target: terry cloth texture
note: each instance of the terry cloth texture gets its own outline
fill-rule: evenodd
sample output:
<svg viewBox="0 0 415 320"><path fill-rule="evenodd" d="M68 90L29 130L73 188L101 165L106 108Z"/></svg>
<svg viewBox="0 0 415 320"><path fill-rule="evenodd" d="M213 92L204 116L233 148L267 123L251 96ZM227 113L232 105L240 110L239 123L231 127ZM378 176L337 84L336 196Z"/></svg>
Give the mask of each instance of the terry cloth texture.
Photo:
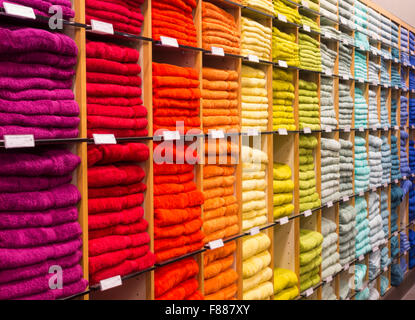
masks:
<svg viewBox="0 0 415 320"><path fill-rule="evenodd" d="M386 105L387 101L387 91L385 90L381 90L381 113L380 115L381 125L383 128L388 127L390 127L389 117L389 113L388 109Z"/></svg>
<svg viewBox="0 0 415 320"><path fill-rule="evenodd" d="M367 71L366 54L363 53L357 50L355 52L355 78L362 79L366 81L367 80Z"/></svg>
<svg viewBox="0 0 415 320"><path fill-rule="evenodd" d="M408 176L412 173L409 167L408 156L406 148L407 140L408 142L409 135L408 133L404 131L400 131L400 165L401 175L404 176Z"/></svg>
<svg viewBox="0 0 415 320"><path fill-rule="evenodd" d="M352 123L354 103L351 93L351 88L349 82L345 81L346 82L340 82L339 85L339 128L343 129L346 127L351 127Z"/></svg>
<svg viewBox="0 0 415 320"><path fill-rule="evenodd" d="M380 79L379 78L379 73L381 68L379 64L375 61L371 60L369 60L368 70L369 74L369 81L379 83Z"/></svg>
<svg viewBox="0 0 415 320"><path fill-rule="evenodd" d="M321 64L322 56L320 50L320 43L309 35L304 33L299 33L299 48L300 64L300 68L315 71L322 71L322 62Z"/></svg>
<svg viewBox="0 0 415 320"><path fill-rule="evenodd" d="M214 47L224 48L224 52L238 55L240 52L240 38L241 36L233 15L211 3L203 1L202 4L202 41L203 49L211 51L213 46Z"/></svg>
<svg viewBox="0 0 415 320"><path fill-rule="evenodd" d="M285 0L273 0L274 8L275 15L282 15L286 17L288 21L293 23L300 24L301 20L300 16L296 7L291 3Z"/></svg>
<svg viewBox="0 0 415 320"><path fill-rule="evenodd" d="M274 300L292 300L296 298L299 294L298 285L298 278L295 272L287 269L279 268L274 268Z"/></svg>
<svg viewBox="0 0 415 320"><path fill-rule="evenodd" d="M334 202L340 198L340 154L341 144L337 140L331 139L321 138L321 200L322 204L326 204L328 202Z"/></svg>
<svg viewBox="0 0 415 320"><path fill-rule="evenodd" d="M409 268L412 269L414 268L415 264L415 247L414 249L415 243L415 231L409 229L409 239L411 247L410 251L409 252Z"/></svg>
<svg viewBox="0 0 415 320"><path fill-rule="evenodd" d="M340 145L341 145L339 153L340 161L340 184L339 191L341 197L350 196L354 195L353 186L353 173L354 169L353 160L353 143L347 140L339 139Z"/></svg>
<svg viewBox="0 0 415 320"><path fill-rule="evenodd" d="M345 45L344 42L351 43L352 43L353 39L348 37L343 32L341 37L342 41L339 45L339 75L341 76L345 76L351 78L352 76L351 72L352 54L352 48L348 46Z"/></svg>
<svg viewBox="0 0 415 320"><path fill-rule="evenodd" d="M399 186L395 185L393 185L391 191L391 227L390 232L391 234L397 231L398 231L398 226L397 222L398 218L398 212L397 210L403 198L403 191ZM392 252L394 257L397 254Z"/></svg>
<svg viewBox="0 0 415 320"><path fill-rule="evenodd" d="M380 209L381 210L382 224L383 230L385 237L389 237L389 214L390 216L388 205L388 194L384 191L382 191L380 196L381 200Z"/></svg>
<svg viewBox="0 0 415 320"><path fill-rule="evenodd" d="M83 278L82 268L80 264L82 257L82 231L78 221L78 214L77 205L81 198L81 194L75 186L71 183L73 174L80 162L79 157L62 148L51 148L39 147L35 150L25 151L1 151L0 156L1 193L0 199L0 300L53 300L69 296L84 291L88 283ZM54 290L49 287L49 281L56 282L53 277L56 273L49 273L49 268L58 264L63 270L63 288L59 290Z"/></svg>
<svg viewBox="0 0 415 320"><path fill-rule="evenodd" d="M200 128L200 119L199 114L201 93L199 80L199 76L195 69L167 64L153 63L153 132L160 130L158 134L165 130L174 131L178 131L186 134L189 130L196 131ZM215 99L221 95L225 99L230 98L237 93L233 92L223 91L213 90L203 90L203 99Z"/></svg>
<svg viewBox="0 0 415 320"><path fill-rule="evenodd" d="M366 99L362 90L362 88L356 86L355 91L355 107L354 111L355 115L354 114L355 122L355 128L359 128L362 127L366 128L368 124L368 107Z"/></svg>
<svg viewBox="0 0 415 320"><path fill-rule="evenodd" d="M3 139L3 135L21 135L32 134L35 139L47 139L74 138L78 137L79 113L79 108L74 98L74 94L72 90L73 78L75 74L74 67L77 62L78 49L74 41L65 34L49 32L45 30L24 27L0 26L0 53L2 62L0 69L0 139ZM41 3L41 1L33 1L33 4ZM46 6L46 1L41 4Z"/></svg>
<svg viewBox="0 0 415 320"><path fill-rule="evenodd" d="M322 72L334 74L334 67L337 55L337 51L328 48L328 46L322 42L320 44L321 55L322 71Z"/></svg>
<svg viewBox="0 0 415 320"><path fill-rule="evenodd" d="M400 163L398 154L397 139L398 139L395 135L391 135L391 161L392 165L391 170L391 179L393 180L397 179L401 179L402 177L400 170Z"/></svg>
<svg viewBox="0 0 415 320"><path fill-rule="evenodd" d="M337 21L338 19L337 12L338 14L338 1L336 0L320 0L320 12L323 16L322 19L324 19L324 21L328 20L323 18L325 17Z"/></svg>
<svg viewBox="0 0 415 320"><path fill-rule="evenodd" d="M254 55L263 60L269 61L271 60L272 42L272 29L252 19L245 17L241 17L241 28L242 32L241 37L241 55L246 56L250 55Z"/></svg>
<svg viewBox="0 0 415 320"><path fill-rule="evenodd" d="M400 234L400 253L403 254L408 251L411 247L410 243L408 239L408 236L405 231L401 231ZM408 267L407 262L406 264L406 259L401 259L400 265L401 267L402 272L404 273L407 271Z"/></svg>
<svg viewBox="0 0 415 320"><path fill-rule="evenodd" d="M401 96L400 101L400 125L401 127L405 127L407 126L408 116L409 116L408 111L408 98L404 96Z"/></svg>
<svg viewBox="0 0 415 320"><path fill-rule="evenodd" d="M317 84L313 82L308 82L300 79L299 84L299 122L300 130L303 130L305 128L309 128L312 130L320 130L320 122L319 101L317 89Z"/></svg>
<svg viewBox="0 0 415 320"><path fill-rule="evenodd" d="M310 29L316 32L321 32L321 30L318 24L317 23L316 18L312 18L305 15L300 15L301 21L300 25L306 25L310 27Z"/></svg>
<svg viewBox="0 0 415 320"><path fill-rule="evenodd" d="M321 225L321 232L324 238L322 245L322 257L321 276L323 280L341 271L342 268L340 262L340 255L338 251L338 243L339 237L337 233L337 224L330 220L323 217Z"/></svg>
<svg viewBox="0 0 415 320"><path fill-rule="evenodd" d="M278 163L274 163L273 168L273 190L274 194L273 201L274 206L273 208L274 218L277 219L287 216L289 216L294 212L293 197L294 183L292 179L292 171L290 166L284 164Z"/></svg>
<svg viewBox="0 0 415 320"><path fill-rule="evenodd" d="M321 77L320 94L320 104L321 102L320 111L321 129L324 130L329 129L333 129L331 130L337 129L337 118L336 113L334 109L334 100L333 93L334 89L333 84L333 78L327 78Z"/></svg>
<svg viewBox="0 0 415 320"><path fill-rule="evenodd" d="M391 81L388 70L388 61L385 59L381 58L381 83L382 85L386 85L390 86L391 85Z"/></svg>
<svg viewBox="0 0 415 320"><path fill-rule="evenodd" d="M247 65L242 65L241 78L242 118L242 130L246 131L251 128L256 128L260 131L266 131L268 124L268 101L267 81L265 72L263 70L251 67Z"/></svg>
<svg viewBox="0 0 415 320"><path fill-rule="evenodd" d="M327 301L331 301L338 300L333 287L332 284L328 283L330 284L325 284L322 288L322 300Z"/></svg>
<svg viewBox="0 0 415 320"><path fill-rule="evenodd" d="M341 204L339 212L339 252L340 258L339 263L343 266L349 263L355 259L355 238L357 234L356 225L356 211L354 207L346 204Z"/></svg>
<svg viewBox="0 0 415 320"><path fill-rule="evenodd" d="M355 254L355 258L359 258L361 255L365 255L366 253L370 252L372 248L369 236L370 234L370 227L369 220L367 217L368 213L367 210L368 208L367 203L364 197L357 197L355 202L356 218L356 228L355 226L356 232L355 243L356 249Z"/></svg>
<svg viewBox="0 0 415 320"><path fill-rule="evenodd" d="M380 124L378 114L377 93L374 89L369 89L369 95L368 116L368 124L370 128L376 128L380 127Z"/></svg>
<svg viewBox="0 0 415 320"><path fill-rule="evenodd" d="M139 53L137 50L124 46L108 43L92 41L87 41L86 49L87 79L87 126L88 130L87 134L90 139L95 134L113 134L117 137L147 136L147 110L142 104L141 93L142 95L140 73L142 68L138 65Z"/></svg>
<svg viewBox="0 0 415 320"><path fill-rule="evenodd" d="M295 96L295 89L293 83L293 72L274 68L273 73L273 130L276 131L279 129L296 130L293 105Z"/></svg>
<svg viewBox="0 0 415 320"><path fill-rule="evenodd" d="M362 191L366 191L368 189L370 181L370 168L368 164L368 156L366 146L366 140L361 137L356 135L355 138L355 193L358 193Z"/></svg>
<svg viewBox="0 0 415 320"><path fill-rule="evenodd" d="M338 2L339 8L339 16L340 20L350 27L354 27L353 15L354 13L354 0L341 0Z"/></svg>
<svg viewBox="0 0 415 320"><path fill-rule="evenodd" d="M274 15L274 8L273 1L271 0L242 0L242 4L248 7L250 7L266 13L272 15Z"/></svg>
<svg viewBox="0 0 415 320"><path fill-rule="evenodd" d="M280 30L276 27L273 27L272 31L272 61L277 63L280 61L286 61L288 66L298 67L300 66L299 55L299 47L296 41L296 35L293 33L286 33Z"/></svg>
<svg viewBox="0 0 415 320"><path fill-rule="evenodd" d="M399 125L397 123L397 100L393 98L391 100L391 127Z"/></svg>
<svg viewBox="0 0 415 320"><path fill-rule="evenodd" d="M188 46L197 47L197 39L196 31L193 19L192 11L196 8L197 4L195 0L176 0L172 1L168 0L155 0L151 2L152 10L152 38L159 41L161 36L176 38L179 44Z"/></svg>
<svg viewBox="0 0 415 320"><path fill-rule="evenodd" d="M368 207L369 215L368 219L369 219L370 232L369 237L370 235L370 242L372 249L380 246L385 238L385 235L383 231L382 218L380 210L380 197L378 193L371 193L369 196L369 203Z"/></svg>
<svg viewBox="0 0 415 320"><path fill-rule="evenodd" d="M382 154L381 149L382 143L382 139L377 137L373 135L369 135L369 155L370 179L369 188L379 187L382 183L383 170L382 163Z"/></svg>
<svg viewBox="0 0 415 320"><path fill-rule="evenodd" d="M401 86L401 80L399 71L396 66L392 64L391 71L391 86L394 87L400 88Z"/></svg>
<svg viewBox="0 0 415 320"><path fill-rule="evenodd" d="M362 294L365 295L363 289L363 284L366 278L367 270L367 266L364 264L356 264L355 266L355 270L354 283L356 291L359 291L359 293L362 297ZM367 297L363 299L358 299L361 300L367 300Z"/></svg>
<svg viewBox="0 0 415 320"><path fill-rule="evenodd" d="M300 234L300 292L304 291L320 282L320 266L322 263L322 257L321 255L323 246L323 239L324 239L322 234L311 230L301 229Z"/></svg>
<svg viewBox="0 0 415 320"><path fill-rule="evenodd" d="M300 200L299 198L300 206L300 212L302 212L316 208L321 205L321 201L318 193L316 187L316 178L314 158L314 150L317 145L318 141L314 136L300 135L300 165L299 190Z"/></svg>
<svg viewBox="0 0 415 320"><path fill-rule="evenodd" d="M270 268L271 256L269 250L271 243L270 238L264 233L260 233L256 235L243 238L242 251L243 291L243 300L268 300L274 295L273 282L273 274L271 266Z"/></svg>

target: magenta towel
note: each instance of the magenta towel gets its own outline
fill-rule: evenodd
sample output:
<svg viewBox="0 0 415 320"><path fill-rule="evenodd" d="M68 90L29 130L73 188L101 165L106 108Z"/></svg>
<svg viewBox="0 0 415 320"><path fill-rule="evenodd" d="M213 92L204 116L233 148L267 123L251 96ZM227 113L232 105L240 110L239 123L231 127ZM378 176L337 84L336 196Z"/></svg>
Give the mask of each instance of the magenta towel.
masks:
<svg viewBox="0 0 415 320"><path fill-rule="evenodd" d="M38 247L33 248L29 248L11 249L0 248L0 269L8 269L26 266L28 266L52 259L57 259L71 254L80 249L82 245L82 239L76 239L64 243L60 243Z"/></svg>
<svg viewBox="0 0 415 320"><path fill-rule="evenodd" d="M0 176L30 176L34 177L39 176L62 176L72 173L80 163L80 158L76 155L65 149L61 149L57 148L53 149L45 148L37 148L37 150L32 152L14 151L0 152Z"/></svg>
<svg viewBox="0 0 415 320"><path fill-rule="evenodd" d="M0 61L8 62L12 62L24 64L33 64L46 65L53 66L57 68L64 68L62 69L72 68L76 65L77 61L77 57L63 56L58 54L45 52L25 52L21 53L14 53L12 56L7 54L0 54Z"/></svg>
<svg viewBox="0 0 415 320"><path fill-rule="evenodd" d="M30 64L32 65L11 62L7 61L2 61L0 64L0 72L1 76L8 77L14 77L23 79L28 77L33 78L40 78L62 80L67 80L72 79L76 72L71 68L66 68L64 69L46 65L40 64Z"/></svg>
<svg viewBox="0 0 415 320"><path fill-rule="evenodd" d="M70 183L72 179L72 176L68 174L68 175L57 177L20 177L16 176L2 177L0 179L0 192L9 193L26 192L46 190Z"/></svg>
<svg viewBox="0 0 415 320"><path fill-rule="evenodd" d="M33 134L35 139L60 139L77 138L79 134L78 129L70 129L48 128L30 127L8 126L0 127L0 139L3 139L3 135L26 135Z"/></svg>
<svg viewBox="0 0 415 320"><path fill-rule="evenodd" d="M54 101L48 100L26 101L12 101L4 100L0 99L0 112L11 113L16 113L26 115L49 115L72 116L79 116L79 107L77 103L73 100L62 100Z"/></svg>
<svg viewBox="0 0 415 320"><path fill-rule="evenodd" d="M32 265L19 268L8 269L4 270L0 270L0 283L7 283L19 280L29 279L41 275L48 274L50 266L57 265L61 266L63 268L68 268L80 263L82 256L82 250L77 250L77 251L69 255L56 259L49 260L45 261L41 261L40 263Z"/></svg>
<svg viewBox="0 0 415 320"><path fill-rule="evenodd" d="M19 126L42 127L49 128L47 127L56 128L78 128L80 120L78 117L70 117L51 115L23 115L16 113L4 113L0 112L0 126Z"/></svg>
<svg viewBox="0 0 415 320"><path fill-rule="evenodd" d="M12 282L13 283L0 284L0 299L13 299L21 297L28 296L47 291L51 290L49 286L49 280L54 274L48 274L25 280ZM77 281L82 278L82 269L80 265L76 265L69 268L62 268L62 275L63 285Z"/></svg>
<svg viewBox="0 0 415 320"><path fill-rule="evenodd" d="M26 27L4 27L0 27L0 54L9 54L27 52L43 52L56 53L60 55L67 55L72 57L76 57L78 53L78 49L73 39L63 33L51 32L45 30Z"/></svg>
<svg viewBox="0 0 415 320"><path fill-rule="evenodd" d="M80 192L78 190L73 184L69 184L61 186L45 191L13 193L0 193L0 211L33 211L46 210L54 208L61 208L76 205L81 198Z"/></svg>
<svg viewBox="0 0 415 320"><path fill-rule="evenodd" d="M72 79L66 80L55 80L39 78L31 78L28 76L24 78L20 77L21 78L13 77L8 77L0 76L0 89L3 89L13 91L20 91L30 89L46 89L50 90L57 89L71 89L72 85Z"/></svg>
<svg viewBox="0 0 415 320"><path fill-rule="evenodd" d="M51 0L53 1L35 0L13 0L11 1L7 0L7 2L15 3L18 4L26 6L32 7L37 15L48 16L50 16L49 12L49 8L53 5L59 5L62 9L62 14L64 19L69 19L74 17L75 15L74 11L71 9L71 5L68 6L64 1L57 1ZM6 0L0 0L0 4L2 5L2 3Z"/></svg>
<svg viewBox="0 0 415 320"><path fill-rule="evenodd" d="M79 280L69 284L64 285L62 290L49 290L38 294L16 298L16 300L54 300L63 298L71 296L78 293L84 292L89 282L84 279L79 279Z"/></svg>
<svg viewBox="0 0 415 320"><path fill-rule="evenodd" d="M18 91L13 92L8 90L0 89L0 99L13 100L11 101L32 100L74 100L74 93L69 89L57 89L53 90L39 89L33 89Z"/></svg>
<svg viewBox="0 0 415 320"><path fill-rule="evenodd" d="M78 211L76 207L66 207L68 208L53 209L45 211L39 212L14 212L0 213L0 230L9 229L27 228L36 227L44 227L53 226L70 222L77 221L78 215Z"/></svg>

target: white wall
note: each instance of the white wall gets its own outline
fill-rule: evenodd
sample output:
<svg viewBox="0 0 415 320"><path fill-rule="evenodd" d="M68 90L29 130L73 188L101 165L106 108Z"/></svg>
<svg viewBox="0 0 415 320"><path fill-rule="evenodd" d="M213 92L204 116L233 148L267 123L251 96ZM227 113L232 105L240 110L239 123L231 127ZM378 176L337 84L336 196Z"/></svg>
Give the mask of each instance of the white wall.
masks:
<svg viewBox="0 0 415 320"><path fill-rule="evenodd" d="M401 19L410 25L415 27L415 19L414 0L372 0L372 1L385 9ZM343 0L338 0L341 1Z"/></svg>

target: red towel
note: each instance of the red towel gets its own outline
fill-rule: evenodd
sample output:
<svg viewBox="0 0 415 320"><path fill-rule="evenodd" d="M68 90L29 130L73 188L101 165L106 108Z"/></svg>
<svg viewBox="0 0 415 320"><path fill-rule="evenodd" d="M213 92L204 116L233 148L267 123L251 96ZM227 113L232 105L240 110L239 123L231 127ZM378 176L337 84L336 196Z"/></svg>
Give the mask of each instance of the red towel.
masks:
<svg viewBox="0 0 415 320"><path fill-rule="evenodd" d="M156 253L171 249L179 248L184 246L189 245L195 244L201 242L204 237L204 235L202 231L199 230L191 234L179 236L178 237L164 238L158 239L154 241L154 252ZM162 229L164 228L159 228Z"/></svg>
<svg viewBox="0 0 415 320"><path fill-rule="evenodd" d="M136 165L109 165L107 166L103 166L93 167L88 169L88 181L89 187L105 187L121 185L128 185L137 183L142 181L145 176L144 170L140 167Z"/></svg>
<svg viewBox="0 0 415 320"><path fill-rule="evenodd" d="M141 23L144 19L143 15L129 10L128 6L109 2L108 1L92 0L86 0L86 7L94 9L90 11L100 11L107 12L112 14L117 18L113 20L119 21L124 23L128 23L132 24Z"/></svg>
<svg viewBox="0 0 415 320"><path fill-rule="evenodd" d="M108 42L88 41L87 39L86 48L86 57L91 58L102 59L114 61L122 63L137 63L139 58L139 52L135 49L128 47Z"/></svg>
<svg viewBox="0 0 415 320"><path fill-rule="evenodd" d="M139 219L138 222L127 225L117 225L115 226L102 229L93 230L89 230L88 236L89 240L115 235L130 235L145 232L148 226L148 222L147 221L143 219Z"/></svg>
<svg viewBox="0 0 415 320"><path fill-rule="evenodd" d="M197 190L185 193L180 193L173 195L154 196L154 209L183 209L189 207L193 207L202 205L204 201L203 193Z"/></svg>
<svg viewBox="0 0 415 320"><path fill-rule="evenodd" d="M107 145L88 145L88 166L98 165L109 164L117 162L139 162L146 161L149 157L149 149L147 145L140 143L125 143L127 144Z"/></svg>
<svg viewBox="0 0 415 320"><path fill-rule="evenodd" d="M154 209L154 225L157 227L163 227L181 224L187 221L193 220L201 216L201 207L191 207L193 208L179 209Z"/></svg>
<svg viewBox="0 0 415 320"><path fill-rule="evenodd" d="M181 223L183 224L178 224L170 226L164 226L162 227L154 226L154 239L161 239L178 237L184 235L189 235L194 233L200 231L203 224L203 220L199 217L195 219Z"/></svg>
<svg viewBox="0 0 415 320"><path fill-rule="evenodd" d="M93 257L108 253L126 249L129 248L139 247L150 242L150 238L147 232L137 234L121 236L123 235L109 236L89 241L89 257Z"/></svg>
<svg viewBox="0 0 415 320"><path fill-rule="evenodd" d="M119 186L99 188L89 188L88 191L88 195L89 199L100 198L104 197L121 196L138 193L146 191L147 187L145 184L141 183L135 183L137 184L133 184L125 186Z"/></svg>
<svg viewBox="0 0 415 320"><path fill-rule="evenodd" d="M104 98L100 97L87 97L87 104L93 104L109 106L126 106L124 107L142 105L143 103L142 99L137 97L133 98L113 97L115 98L108 97Z"/></svg>
<svg viewBox="0 0 415 320"><path fill-rule="evenodd" d="M147 127L148 121L146 118L131 118L133 119L127 118L109 117L103 116L87 116L87 129L107 129L130 130L144 129Z"/></svg>
<svg viewBox="0 0 415 320"><path fill-rule="evenodd" d="M134 106L130 107L120 106L109 106L94 104L87 104L87 111L88 115L105 116L111 116L119 118L138 118L147 117L147 109L143 106Z"/></svg>
<svg viewBox="0 0 415 320"><path fill-rule="evenodd" d="M90 96L107 97L105 96L112 97L125 97L129 98L140 97L142 92L141 88L129 86L121 85L109 84L93 83L87 82L87 94Z"/></svg>
<svg viewBox="0 0 415 320"><path fill-rule="evenodd" d="M195 292L197 291L199 284L197 280L195 279L189 279L180 284L172 289L168 292L161 296L156 299L159 300L184 300L188 298L188 297L192 297Z"/></svg>
<svg viewBox="0 0 415 320"><path fill-rule="evenodd" d="M143 217L144 211L142 207L136 207L119 211L121 212L102 213L90 215L88 221L89 230L94 230L107 228L115 226L120 224L125 225L135 223L139 221Z"/></svg>
<svg viewBox="0 0 415 320"><path fill-rule="evenodd" d="M141 72L141 68L138 64L134 63L123 63L102 59L90 58L86 58L86 66L87 72L91 72L104 73L120 75L129 76L136 76Z"/></svg>
<svg viewBox="0 0 415 320"><path fill-rule="evenodd" d="M141 78L138 76L127 76L112 74L92 72L87 72L86 77L88 83L98 83L113 84L129 86L141 86L142 82Z"/></svg>
<svg viewBox="0 0 415 320"><path fill-rule="evenodd" d="M136 207L142 205L144 198L144 193L139 193L135 194L118 197L109 197L93 199L88 199L88 211L90 215L98 213L109 212L121 211L127 209Z"/></svg>

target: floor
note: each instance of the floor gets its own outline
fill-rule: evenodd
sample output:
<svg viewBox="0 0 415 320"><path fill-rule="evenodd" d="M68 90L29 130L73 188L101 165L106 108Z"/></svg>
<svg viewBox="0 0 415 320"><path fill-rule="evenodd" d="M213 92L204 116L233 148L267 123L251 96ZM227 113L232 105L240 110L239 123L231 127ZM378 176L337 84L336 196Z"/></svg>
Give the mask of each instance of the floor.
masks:
<svg viewBox="0 0 415 320"><path fill-rule="evenodd" d="M401 300L415 300L415 286L413 286L403 297Z"/></svg>

